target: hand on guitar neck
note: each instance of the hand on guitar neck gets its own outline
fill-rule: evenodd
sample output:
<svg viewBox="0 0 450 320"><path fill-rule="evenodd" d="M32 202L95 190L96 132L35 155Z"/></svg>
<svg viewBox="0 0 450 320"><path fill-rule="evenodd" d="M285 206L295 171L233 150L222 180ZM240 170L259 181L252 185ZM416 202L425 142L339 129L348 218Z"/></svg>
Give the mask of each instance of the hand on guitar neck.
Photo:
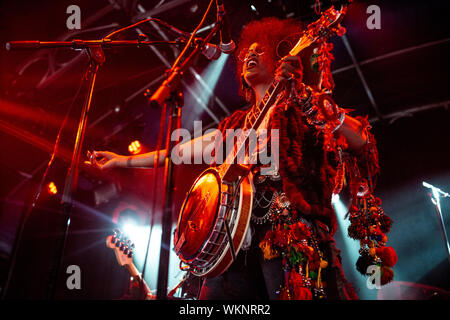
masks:
<svg viewBox="0 0 450 320"><path fill-rule="evenodd" d="M133 262L133 258L134 244L129 240L122 236L121 231L115 230L113 235L108 236L106 240L106 246L114 251L116 259L119 265L125 267L129 273L132 281L131 285L139 288L141 293L143 293L139 295L146 300L152 300L156 299L156 295L152 294L144 279L143 279L135 266Z"/></svg>

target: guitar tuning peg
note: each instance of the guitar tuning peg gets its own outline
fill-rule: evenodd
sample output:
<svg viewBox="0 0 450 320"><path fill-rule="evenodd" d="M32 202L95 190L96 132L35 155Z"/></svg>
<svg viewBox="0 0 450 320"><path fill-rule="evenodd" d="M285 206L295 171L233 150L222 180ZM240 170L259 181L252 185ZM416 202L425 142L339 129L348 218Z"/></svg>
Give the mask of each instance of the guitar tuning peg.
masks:
<svg viewBox="0 0 450 320"><path fill-rule="evenodd" d="M131 258L132 258L135 245L134 247L134 243L131 243L131 245L129 247L128 257Z"/></svg>
<svg viewBox="0 0 450 320"><path fill-rule="evenodd" d="M114 230L113 228L114 237L120 239L122 235L121 231L119 229L115 228Z"/></svg>

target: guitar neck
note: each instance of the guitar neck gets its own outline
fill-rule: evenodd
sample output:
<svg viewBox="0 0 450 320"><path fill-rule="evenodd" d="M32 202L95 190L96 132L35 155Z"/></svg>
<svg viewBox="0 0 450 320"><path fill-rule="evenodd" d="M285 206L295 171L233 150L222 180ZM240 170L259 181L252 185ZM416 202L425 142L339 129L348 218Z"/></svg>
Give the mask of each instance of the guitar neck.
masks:
<svg viewBox="0 0 450 320"><path fill-rule="evenodd" d="M135 282L140 286L141 286L147 298L152 296L150 288L148 286L145 281L140 274L134 264L135 263L131 263L126 265L126 268L133 280Z"/></svg>

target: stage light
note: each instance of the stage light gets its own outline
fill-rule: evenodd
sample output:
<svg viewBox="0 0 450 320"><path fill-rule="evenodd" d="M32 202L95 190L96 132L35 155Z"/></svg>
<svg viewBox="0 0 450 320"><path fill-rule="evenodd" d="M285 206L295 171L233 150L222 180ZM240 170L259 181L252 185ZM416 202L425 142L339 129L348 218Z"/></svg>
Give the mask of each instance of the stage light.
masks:
<svg viewBox="0 0 450 320"><path fill-rule="evenodd" d="M147 245L149 232L149 228L148 226L144 226L136 225L138 224L131 222L129 222L122 225L122 231L125 236L134 243L136 248L140 251L143 249L145 253L145 249Z"/></svg>
<svg viewBox="0 0 450 320"><path fill-rule="evenodd" d="M183 115L183 126L189 129L189 125L200 118L201 113L205 110L199 106L204 105L209 105L210 100L213 93L220 77L229 55L225 54L221 54L221 56L217 60L210 62L210 63L201 75L195 74L194 75L197 81L193 86L193 91L198 96L195 98L190 94L187 96L185 98L186 105L191 105L196 106L191 113Z"/></svg>
<svg viewBox="0 0 450 320"><path fill-rule="evenodd" d="M357 253L352 256L355 260L355 262L358 257L359 247L359 242L355 240L348 237L347 232L348 228L350 224L350 220L346 216L348 209L344 202L343 202L338 194L332 194L332 205L335 211L340 229L345 237L344 237L348 252Z"/></svg>
<svg viewBox="0 0 450 320"><path fill-rule="evenodd" d="M139 271L143 271L144 261L147 255L146 267L145 280L151 289L156 288L157 280L157 271L159 260L161 241L160 243L161 235L161 225L154 225L150 234L150 226L147 224L138 224L138 222L130 219L126 219L120 223L119 227L125 237L134 244L133 255L133 261ZM148 249L148 257L147 254L147 245ZM149 236L151 237L149 244Z"/></svg>
<svg viewBox="0 0 450 320"><path fill-rule="evenodd" d="M338 194L334 194L333 193L332 198L331 200L332 204L337 204L340 200L340 198Z"/></svg>
<svg viewBox="0 0 450 320"><path fill-rule="evenodd" d="M350 221L346 215L348 211L348 204L346 204L345 195L342 199L338 194L333 194L331 201L333 207L336 214L339 230L339 231L342 236L342 243L340 244L342 253L346 255L343 257L345 264L350 265L349 270L354 273L354 267L356 262L359 257L359 252L360 246L359 242L353 239L348 236L348 228L350 224ZM365 290L365 283L366 279L363 277L358 275L358 277L354 279L355 283L358 283L358 287L362 289L359 293L360 297L364 299L370 299L370 297L367 293L368 290Z"/></svg>
<svg viewBox="0 0 450 320"><path fill-rule="evenodd" d="M147 246L149 233L150 231L148 226L142 224L138 216L138 213L131 209L126 209L120 213L118 226L124 237L134 243L136 250L134 253L135 258L142 258L141 252L145 252Z"/></svg>
<svg viewBox="0 0 450 320"><path fill-rule="evenodd" d="M54 182L51 182L47 184L47 190L49 194L56 195L58 191L56 185L55 186Z"/></svg>
<svg viewBox="0 0 450 320"><path fill-rule="evenodd" d="M142 148L141 143L137 140L130 143L130 145L128 147L129 152L132 154L139 154L141 152Z"/></svg>

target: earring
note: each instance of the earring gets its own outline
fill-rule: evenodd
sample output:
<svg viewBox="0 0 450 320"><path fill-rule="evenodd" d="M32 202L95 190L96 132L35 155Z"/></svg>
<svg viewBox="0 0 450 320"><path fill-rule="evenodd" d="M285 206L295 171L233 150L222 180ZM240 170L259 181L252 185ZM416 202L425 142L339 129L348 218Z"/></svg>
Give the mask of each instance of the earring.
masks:
<svg viewBox="0 0 450 320"><path fill-rule="evenodd" d="M245 75L241 74L241 87L244 92L245 90L250 88L250 87L246 81L244 76Z"/></svg>

